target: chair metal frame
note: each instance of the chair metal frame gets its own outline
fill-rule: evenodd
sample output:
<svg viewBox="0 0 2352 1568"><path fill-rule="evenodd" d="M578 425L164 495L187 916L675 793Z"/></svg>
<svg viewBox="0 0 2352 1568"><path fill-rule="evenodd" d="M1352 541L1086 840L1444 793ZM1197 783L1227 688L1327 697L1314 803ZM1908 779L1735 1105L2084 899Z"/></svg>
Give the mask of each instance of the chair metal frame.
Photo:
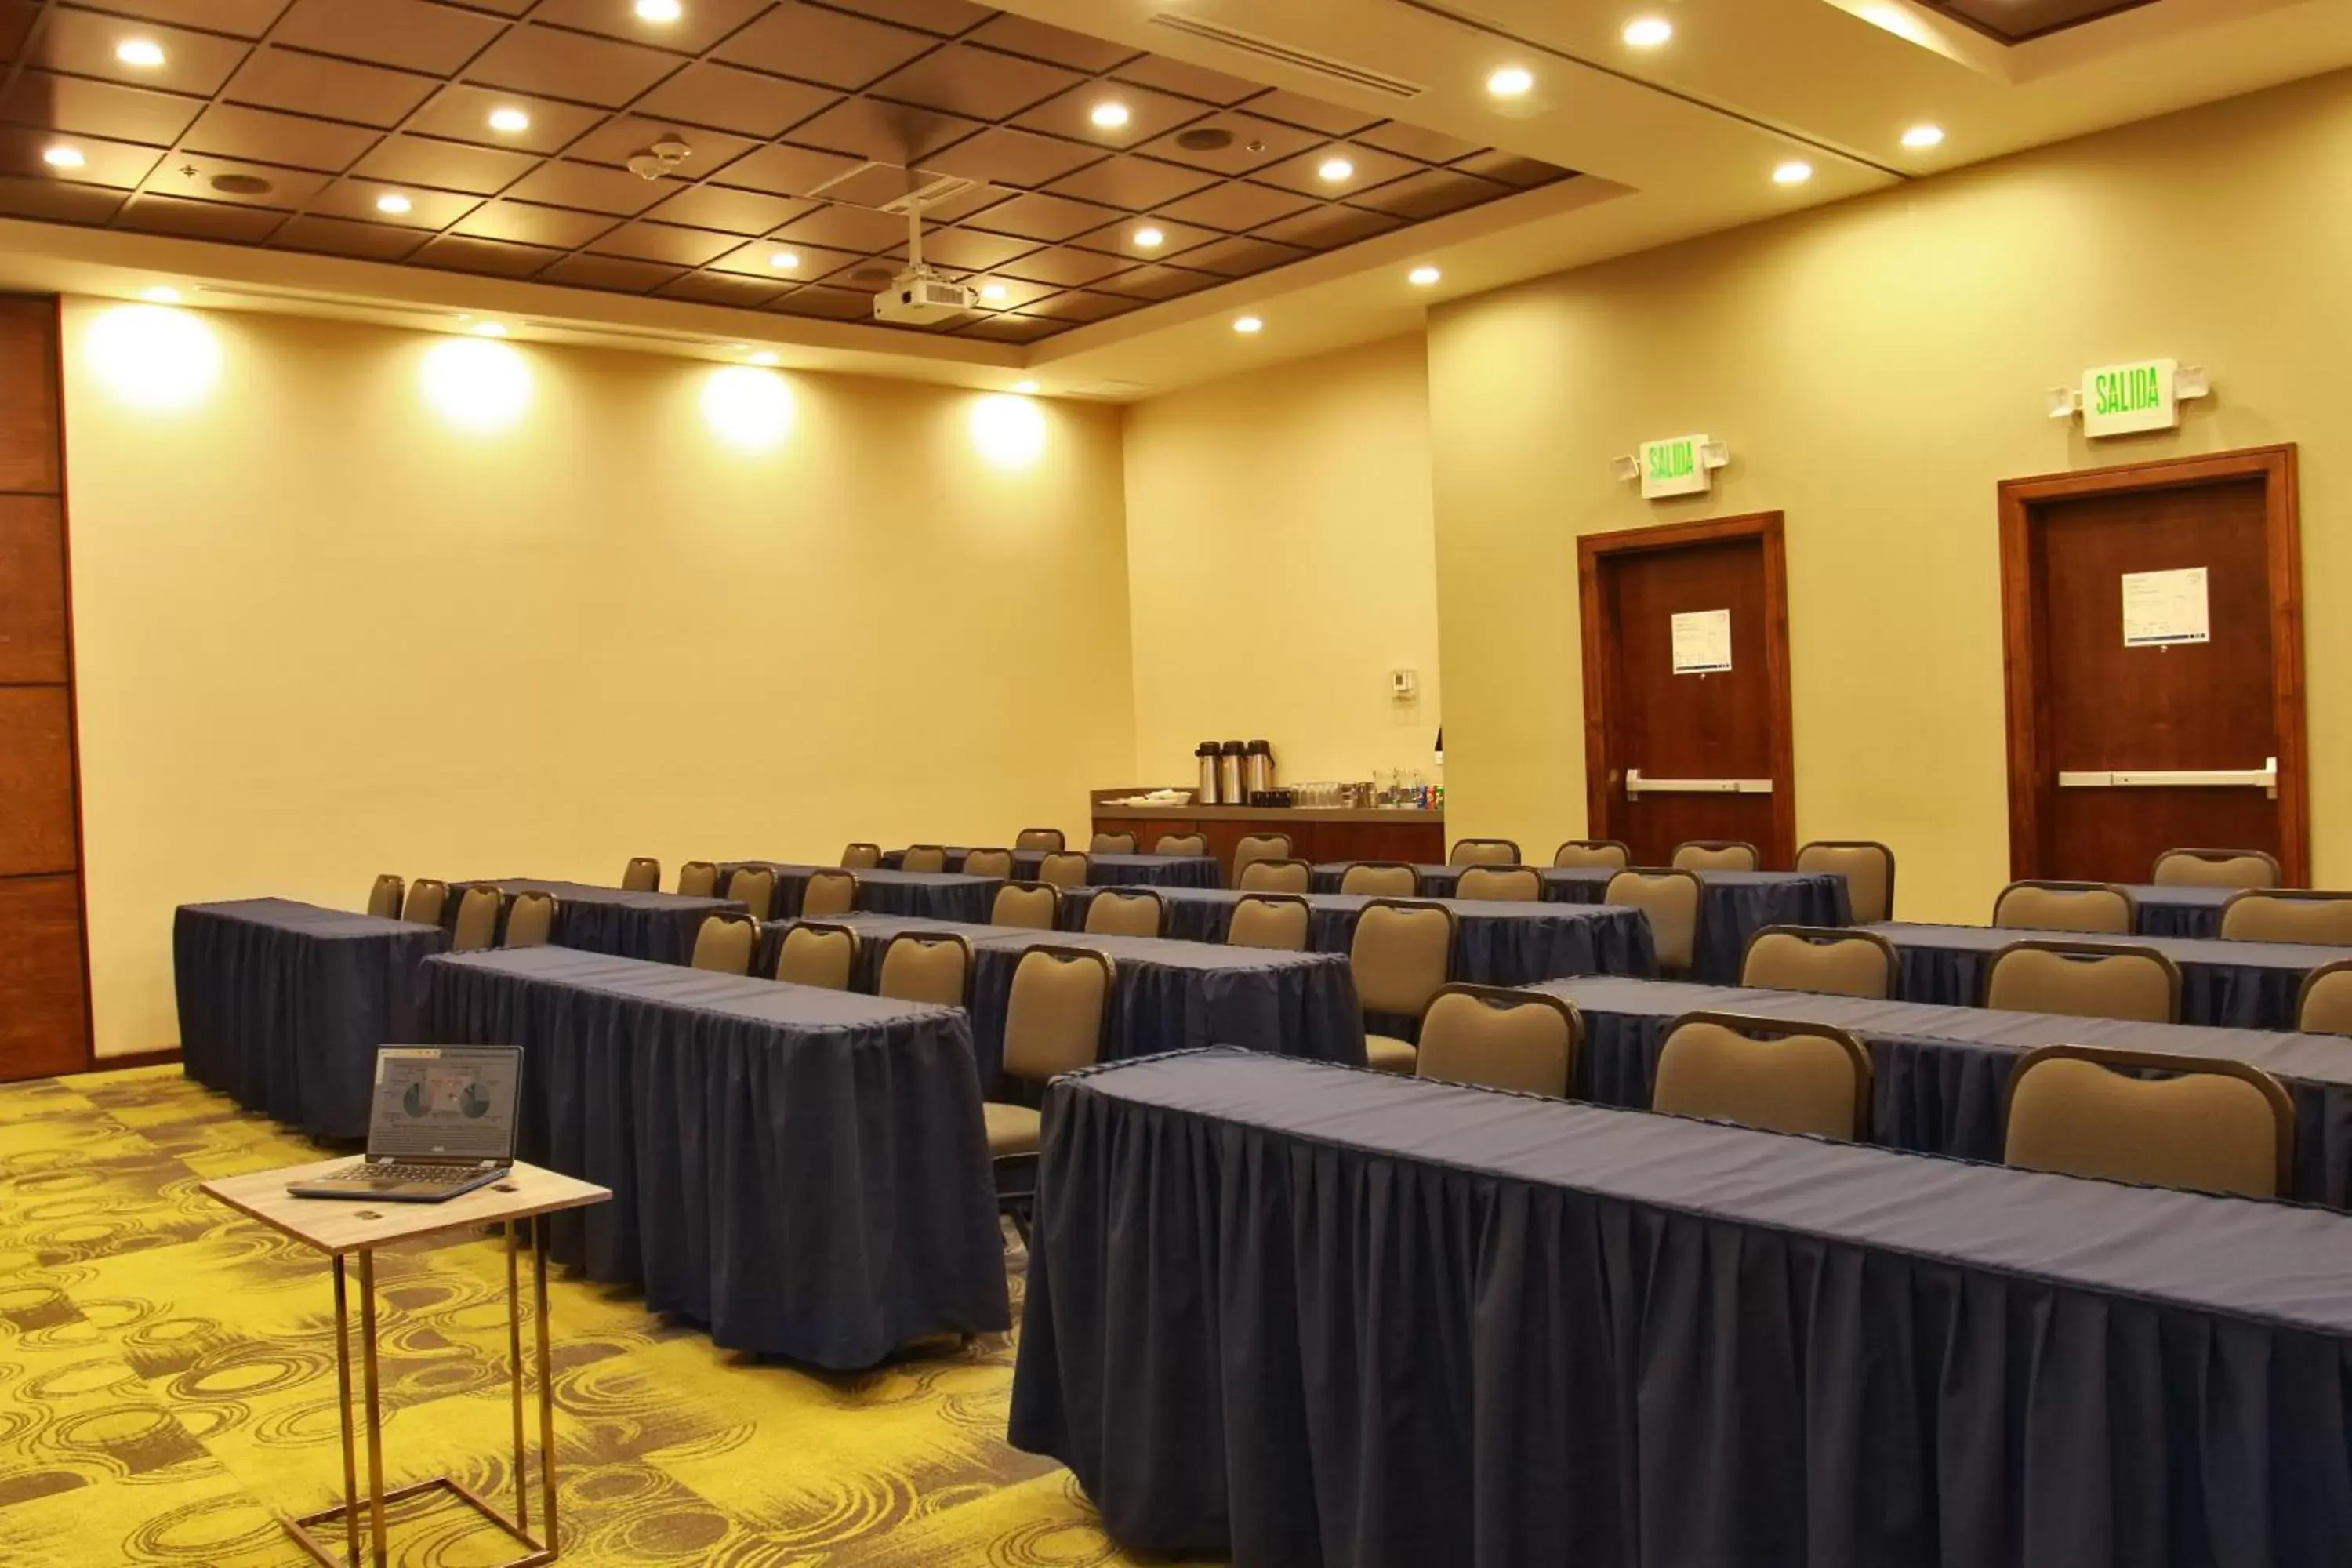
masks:
<svg viewBox="0 0 2352 1568"><path fill-rule="evenodd" d="M1243 888L1242 879L1255 868L1264 866L1305 868L1307 873L1307 890L1312 891L1313 863L1293 857L1260 857L1246 863L1236 874L1234 879L1235 890L1250 892L1279 892L1283 890Z"/></svg>
<svg viewBox="0 0 2352 1568"><path fill-rule="evenodd" d="M1162 834L1156 841L1152 853L1158 855L1204 858L1210 854L1208 837L1205 833L1194 830L1183 833ZM1169 849L1170 842L1196 842L1199 847L1192 849Z"/></svg>
<svg viewBox="0 0 2352 1568"><path fill-rule="evenodd" d="M822 919L828 915L856 912L863 882L854 872L840 868L827 868L813 871L803 885L801 914L795 917ZM822 881L828 886L845 879L850 883L850 908L846 910L836 911L829 910L820 911L814 917L807 916L807 893Z"/></svg>
<svg viewBox="0 0 2352 1568"><path fill-rule="evenodd" d="M2124 900L2126 911L2126 929L2123 933L2082 932L2083 935L2130 935L2137 930L2137 902L2126 885L2108 882L2036 879L2021 879L2007 883L1996 897L1990 922L1994 929L2032 930L2044 928L2021 927L2012 928L2000 926L2000 917L2002 905L2011 892L2021 888L2062 892L2105 891L2115 893Z"/></svg>
<svg viewBox="0 0 2352 1568"><path fill-rule="evenodd" d="M1791 864L1793 870L1804 874L1803 858L1806 851L1814 848L1837 849L1871 849L1881 853L1885 864L1885 911L1884 919L1891 922L1895 918L1897 861L1891 847L1881 841L1870 840L1811 840L1799 847Z"/></svg>
<svg viewBox="0 0 2352 1568"><path fill-rule="evenodd" d="M1727 1011L1701 1010L1678 1016L1668 1025L1661 1042L1661 1060L1675 1034L1688 1024L1712 1024L1745 1037L1804 1037L1826 1038L1841 1046L1856 1068L1852 1142L1868 1142L1872 1137L1875 1068L1867 1047L1855 1033L1842 1026L1784 1018L1766 1017Z"/></svg>
<svg viewBox="0 0 2352 1568"><path fill-rule="evenodd" d="M998 924L994 918L998 903L1007 891L1015 889L1033 890L1044 889L1053 895L1053 923L1047 928L1009 927L1003 928L1010 930L1038 929L1059 930L1066 890L1054 884L1041 882L1006 879L991 897L989 925Z"/></svg>
<svg viewBox="0 0 2352 1568"><path fill-rule="evenodd" d="M2315 967L2305 974L2298 988L2295 1008L2295 1026L2297 1033L2311 1033L2303 1021L2309 995L2323 978L2336 973L2352 972L2352 957L2331 962Z"/></svg>
<svg viewBox="0 0 2352 1568"><path fill-rule="evenodd" d="M2295 1142L2295 1115L2292 1097L2273 1075L2242 1062L2215 1058L2055 1043L2029 1050L2016 1063L2002 1093L2000 1120L2005 1163L2011 1114L2018 1087L2035 1066L2051 1059L2075 1059L2109 1068L2131 1068L2175 1077L2202 1074L2232 1078L2254 1087L2270 1106L2278 1133L2275 1142L2275 1194L2282 1198L2293 1193Z"/></svg>
<svg viewBox="0 0 2352 1568"><path fill-rule="evenodd" d="M2161 851L2150 867L2150 881L2158 885L2210 885L2207 884L2160 884L2156 876L2165 861L2177 856L2207 861L2215 861L2252 858L2261 859L2269 866L2272 880L2267 888L2248 890L2278 891L2284 874L2277 857L2263 849L2176 847Z"/></svg>
<svg viewBox="0 0 2352 1568"><path fill-rule="evenodd" d="M1862 942L1876 946L1887 963L1887 999L1896 998L1900 992L1901 953L1890 940L1860 927L1814 927L1793 925L1771 925L1759 928L1751 934L1742 952L1739 984L1743 988L1776 990L1780 988L1752 984L1747 978L1748 962L1759 942L1770 935L1794 936L1814 945L1827 945L1833 942ZM1801 994L1843 994L1834 993L1804 992Z"/></svg>
<svg viewBox="0 0 2352 1568"><path fill-rule="evenodd" d="M857 932L852 928L827 922L822 919L813 920L797 919L790 922L781 939L775 963L767 977L784 984L781 971L785 953L794 934L804 931L824 935L839 934L849 939L851 953L850 973L843 990L854 992L860 945ZM757 954L755 946L753 968L757 970Z"/></svg>
<svg viewBox="0 0 2352 1568"><path fill-rule="evenodd" d="M1018 830L1013 847L1048 853L1067 851L1066 838L1062 829L1055 827L1030 827ZM1052 835L1053 842L1050 846L1040 844L1025 844L1022 842L1033 836Z"/></svg>
<svg viewBox="0 0 2352 1568"><path fill-rule="evenodd" d="M505 902L505 929L498 935L497 945L501 951L514 946L512 938L515 917L526 904L544 903L547 908L547 937L541 942L532 945L547 945L552 942L554 928L562 908L561 900L553 894L543 889L526 889L517 893Z"/></svg>
<svg viewBox="0 0 2352 1568"><path fill-rule="evenodd" d="M1587 1031L1581 1011L1571 1000L1541 991L1488 985L1462 982L1450 982L1433 994L1424 1013L1433 1012L1438 1003L1448 995L1462 995L1507 1009L1530 1005L1547 1007L1560 1014L1568 1024L1570 1037L1561 1098L1572 1098L1577 1067L1581 1057ZM1416 1077L1421 1064L1416 1060Z"/></svg>
<svg viewBox="0 0 2352 1568"><path fill-rule="evenodd" d="M1630 846L1623 841L1613 839L1596 839L1588 838L1564 840L1556 847L1552 868L1566 868L1559 857L1570 847L1615 848L1624 857L1624 865L1615 869L1622 870L1633 868L1633 858Z"/></svg>
<svg viewBox="0 0 2352 1568"><path fill-rule="evenodd" d="M963 979L961 1001L956 1005L969 1007L975 977L974 950L971 942L960 932L912 931L895 933L884 943L876 972L876 994L884 995L880 989L881 976L886 973L890 953L903 942L921 947L953 945L961 949Z"/></svg>
<svg viewBox="0 0 2352 1568"><path fill-rule="evenodd" d="M1150 903L1154 912L1154 929L1151 934L1155 939L1166 936L1167 903L1155 889L1148 887L1118 886L1095 889L1093 896L1087 900L1083 934L1095 935L1123 935L1131 933L1094 931L1091 924L1096 910L1108 900L1114 903Z"/></svg>
<svg viewBox="0 0 2352 1568"><path fill-rule="evenodd" d="M1735 840L1695 839L1683 841L1675 846L1668 858L1668 868L1695 870L1702 874L1706 869L1728 869L1724 868L1684 868L1673 863L1684 849L1712 851L1746 849L1754 864L1748 869L1761 871L1765 865L1764 858L1759 847L1750 841Z"/></svg>
<svg viewBox="0 0 2352 1568"><path fill-rule="evenodd" d="M713 922L745 925L751 929L751 942L741 974L750 978L757 969L760 923L748 915L730 911L721 911L708 915L698 928L695 946L698 948L703 934ZM689 949L688 967L700 967L693 964L693 950ZM709 973L738 973L733 971L705 971Z"/></svg>
<svg viewBox="0 0 2352 1568"><path fill-rule="evenodd" d="M2160 965L2168 978L2170 1022L2179 1022L2183 984L2179 968L2167 954L2151 947L2122 942L2088 942L2032 938L2010 942L1999 949L1986 965L1976 1005L1990 1010L1995 975L2002 961L2010 954L2022 951L2042 951L2070 957L2097 960L2126 956L2151 959ZM2069 1016L2073 1015L2043 1015L2053 1016Z"/></svg>
<svg viewBox="0 0 2352 1568"><path fill-rule="evenodd" d="M845 848L840 863L840 868L854 870L881 868L884 852L878 844L863 841L852 841ZM853 860L852 857L860 851L869 851L872 858L861 861Z"/></svg>
<svg viewBox="0 0 2352 1568"><path fill-rule="evenodd" d="M1475 864L1498 865L1515 865L1522 862L1523 857L1518 843L1515 840L1499 837L1464 837L1454 842L1449 848L1447 865L1452 868ZM1471 846L1482 847L1499 846L1510 850L1509 861L1506 862L1462 861L1458 858L1463 848Z"/></svg>
<svg viewBox="0 0 2352 1568"><path fill-rule="evenodd" d="M631 858L625 865L621 886L624 890L645 891L659 891L663 872L660 861L655 857L639 856ZM640 867L650 872L651 887L639 889L631 887L631 879L638 873Z"/></svg>
<svg viewBox="0 0 2352 1568"><path fill-rule="evenodd" d="M1455 871L1454 897L1467 900L1470 896L1462 892L1462 885L1474 871L1496 875L1527 872L1534 877L1536 885L1535 902L1545 902L1546 885L1542 876L1542 869L1528 864L1515 863L1473 863L1457 866L1449 865L1449 870Z"/></svg>
<svg viewBox="0 0 2352 1568"><path fill-rule="evenodd" d="M1412 875L1412 892L1404 897L1417 900L1422 899L1425 879L1417 865L1411 862L1382 860L1354 860L1347 863L1341 872L1339 891L1346 893L1346 885L1349 875L1358 868L1379 869L1402 869ZM1383 899L1393 899L1401 896L1392 894L1349 895L1364 896Z"/></svg>
<svg viewBox="0 0 2352 1568"><path fill-rule="evenodd" d="M1115 854L1134 855L1140 852L1140 838L1137 832L1130 830L1109 832L1096 832L1091 836L1087 852L1090 856L1099 854ZM1104 847L1101 841L1107 838L1125 840L1127 847L1123 849Z"/></svg>
<svg viewBox="0 0 2352 1568"><path fill-rule="evenodd" d="M2242 889L2235 891L2223 902L2217 929L2220 933L2227 933L2231 910L2241 902L2252 899L2263 900L2283 903L2336 903L2352 900L2352 891L2272 888L2268 889ZM2278 942L2276 938L2229 938L2224 934L2222 940L2266 941Z"/></svg>
<svg viewBox="0 0 2352 1568"><path fill-rule="evenodd" d="M1255 891L1244 892L1235 901L1233 911L1237 915L1242 905L1255 902L1276 906L1297 906L1306 916L1306 926L1299 952L1313 952L1313 907L1306 896L1287 893ZM1232 945L1231 922L1229 918L1224 945Z"/></svg>

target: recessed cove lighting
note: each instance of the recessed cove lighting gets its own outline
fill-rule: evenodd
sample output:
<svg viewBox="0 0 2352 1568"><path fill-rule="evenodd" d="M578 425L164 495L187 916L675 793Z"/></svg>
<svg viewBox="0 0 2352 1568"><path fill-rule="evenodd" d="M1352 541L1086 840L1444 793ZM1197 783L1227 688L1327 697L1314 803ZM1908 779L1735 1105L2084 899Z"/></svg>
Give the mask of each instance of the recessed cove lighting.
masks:
<svg viewBox="0 0 2352 1568"><path fill-rule="evenodd" d="M70 169L84 167L87 161L85 155L77 148L61 144L48 147L42 154L45 163L54 167Z"/></svg>
<svg viewBox="0 0 2352 1568"><path fill-rule="evenodd" d="M1355 173L1355 167L1351 161L1343 156L1333 156L1326 160L1318 166L1318 173L1319 178L1326 183L1332 184L1343 183L1352 178Z"/></svg>
<svg viewBox="0 0 2352 1568"><path fill-rule="evenodd" d="M768 259L768 263L772 268L779 269L792 269L799 267L802 261L797 253L789 249L782 249L772 253Z"/></svg>
<svg viewBox="0 0 2352 1568"><path fill-rule="evenodd" d="M1669 41L1675 33L1672 24L1663 17L1646 16L1630 21L1622 30L1622 39L1628 46L1642 48L1656 47Z"/></svg>
<svg viewBox="0 0 2352 1568"><path fill-rule="evenodd" d="M1036 395L1041 389L1040 384L1034 380L1023 380L1015 384L1013 389L1014 393L1024 395Z"/></svg>
<svg viewBox="0 0 2352 1568"><path fill-rule="evenodd" d="M495 338L500 338L508 335L508 329L501 323L495 321L483 321L474 326L471 330L478 336Z"/></svg>
<svg viewBox="0 0 2352 1568"><path fill-rule="evenodd" d="M1911 127L1903 132L1901 142L1905 147L1915 150L1927 150L1941 144L1946 135L1939 126L1930 123L1922 123Z"/></svg>
<svg viewBox="0 0 2352 1568"><path fill-rule="evenodd" d="M1530 91L1534 84L1533 74L1525 68L1514 66L1498 68L1487 79L1486 89L1495 97L1507 99L1522 97Z"/></svg>
<svg viewBox="0 0 2352 1568"><path fill-rule="evenodd" d="M420 378L425 397L453 425L474 432L491 433L513 423L525 413L532 398L532 379L527 360L510 345L457 338L446 340L431 347L420 361Z"/></svg>
<svg viewBox="0 0 2352 1568"><path fill-rule="evenodd" d="M635 0L635 12L639 18L649 22L666 24L677 21L683 13L680 0Z"/></svg>
<svg viewBox="0 0 2352 1568"><path fill-rule="evenodd" d="M378 210L385 214L403 215L412 211L413 203L409 197L396 193L388 193L379 196L375 204Z"/></svg>
<svg viewBox="0 0 2352 1568"><path fill-rule="evenodd" d="M1436 266L1423 265L1413 269L1409 273L1408 281L1414 286L1424 288L1433 286L1442 279L1443 273Z"/></svg>
<svg viewBox="0 0 2352 1568"><path fill-rule="evenodd" d="M165 64L165 55L161 46L152 40L143 38L129 38L117 45L115 58L123 64L142 68L153 68Z"/></svg>
<svg viewBox="0 0 2352 1568"><path fill-rule="evenodd" d="M725 444L745 452L758 452L776 447L791 433L797 412L792 388L783 378L767 370L735 365L714 371L707 381L700 402L703 415L714 432Z"/></svg>
<svg viewBox="0 0 2352 1568"><path fill-rule="evenodd" d="M982 458L993 467L1009 470L1027 468L1035 463L1044 451L1047 435L1046 421L1039 407L1021 397L993 395L982 398L973 405L971 420L971 437Z"/></svg>
<svg viewBox="0 0 2352 1568"><path fill-rule="evenodd" d="M140 298L150 302L160 304L175 304L180 302L182 295L176 288L158 285L142 289Z"/></svg>
<svg viewBox="0 0 2352 1568"><path fill-rule="evenodd" d="M1254 335L1263 331L1264 323L1260 318L1254 316L1244 316L1233 321L1233 330L1236 332L1244 335Z"/></svg>
<svg viewBox="0 0 2352 1568"><path fill-rule="evenodd" d="M1780 164L1773 172L1772 177L1775 183L1786 186L1800 185L1809 181L1813 173L1811 165L1804 161L1793 160Z"/></svg>
<svg viewBox="0 0 2352 1568"><path fill-rule="evenodd" d="M1157 248L1165 243L1165 232L1155 226L1146 226L1138 229L1133 236L1133 242L1138 247L1147 249Z"/></svg>
<svg viewBox="0 0 2352 1568"><path fill-rule="evenodd" d="M150 413L170 413L188 408L203 399L219 379L223 357L221 346L206 323L197 315L152 305L123 305L106 311L91 327L86 343L88 358L100 383L123 403Z"/></svg>
<svg viewBox="0 0 2352 1568"><path fill-rule="evenodd" d="M518 133L529 129L530 122L530 116L521 109L510 106L503 106L491 110L488 122L492 129L505 133Z"/></svg>

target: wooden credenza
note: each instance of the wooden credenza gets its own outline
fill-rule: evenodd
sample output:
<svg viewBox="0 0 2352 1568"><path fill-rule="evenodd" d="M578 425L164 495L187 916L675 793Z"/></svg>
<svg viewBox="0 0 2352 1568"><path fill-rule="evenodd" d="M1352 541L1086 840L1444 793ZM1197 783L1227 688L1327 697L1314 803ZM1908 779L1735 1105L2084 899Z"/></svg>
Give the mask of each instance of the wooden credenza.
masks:
<svg viewBox="0 0 2352 1568"><path fill-rule="evenodd" d="M1425 863L1443 862L1447 856L1444 812L1379 809L1287 809L1180 805L1143 806L1112 805L1108 800L1145 792L1132 789L1095 792L1092 807L1093 832L1135 832L1140 851L1149 853L1160 835L1202 831L1230 878L1234 850L1240 839L1253 834L1283 833L1292 837L1294 858L1315 861L1372 859Z"/></svg>

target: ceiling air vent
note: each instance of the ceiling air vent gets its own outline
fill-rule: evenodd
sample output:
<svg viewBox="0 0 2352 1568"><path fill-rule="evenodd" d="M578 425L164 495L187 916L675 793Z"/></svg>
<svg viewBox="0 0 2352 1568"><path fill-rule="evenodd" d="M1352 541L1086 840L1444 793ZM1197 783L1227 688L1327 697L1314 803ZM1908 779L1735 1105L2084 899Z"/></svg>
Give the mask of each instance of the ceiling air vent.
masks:
<svg viewBox="0 0 2352 1568"><path fill-rule="evenodd" d="M1423 86L1272 40L1183 15L1163 12L1151 16L1151 24L1276 62L1289 68L1399 100L1413 100L1427 90Z"/></svg>

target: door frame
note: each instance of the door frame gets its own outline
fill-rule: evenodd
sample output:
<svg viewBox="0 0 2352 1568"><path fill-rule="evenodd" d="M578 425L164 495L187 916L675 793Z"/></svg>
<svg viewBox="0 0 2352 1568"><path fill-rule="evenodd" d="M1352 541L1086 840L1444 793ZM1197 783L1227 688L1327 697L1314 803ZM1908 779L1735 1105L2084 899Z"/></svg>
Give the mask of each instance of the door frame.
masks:
<svg viewBox="0 0 2352 1568"><path fill-rule="evenodd" d="M2297 447L2290 443L2193 457L2158 459L2000 481L1999 488L2000 561L2011 877L2029 878L2038 874L2045 794L2055 787L2055 770L2042 765L2052 714L2037 658L2047 607L2036 592L2032 549L2035 509L2047 503L2095 497L2175 490L2254 479L2263 483L2267 574L2273 629L2272 674L2274 727L2278 736L2280 858L2284 880L2290 886L2308 886L2309 829Z"/></svg>
<svg viewBox="0 0 2352 1568"><path fill-rule="evenodd" d="M1585 729L1588 837L1622 837L1616 822L1618 792L1614 781L1622 768L1610 752L1608 703L1618 682L1620 644L1600 580L1605 563L1621 557L1753 540L1760 544L1764 570L1766 675L1772 712L1772 841L1759 847L1767 866L1790 864L1796 848L1793 742L1783 512L1772 510L1725 518L1581 535L1578 541Z"/></svg>

